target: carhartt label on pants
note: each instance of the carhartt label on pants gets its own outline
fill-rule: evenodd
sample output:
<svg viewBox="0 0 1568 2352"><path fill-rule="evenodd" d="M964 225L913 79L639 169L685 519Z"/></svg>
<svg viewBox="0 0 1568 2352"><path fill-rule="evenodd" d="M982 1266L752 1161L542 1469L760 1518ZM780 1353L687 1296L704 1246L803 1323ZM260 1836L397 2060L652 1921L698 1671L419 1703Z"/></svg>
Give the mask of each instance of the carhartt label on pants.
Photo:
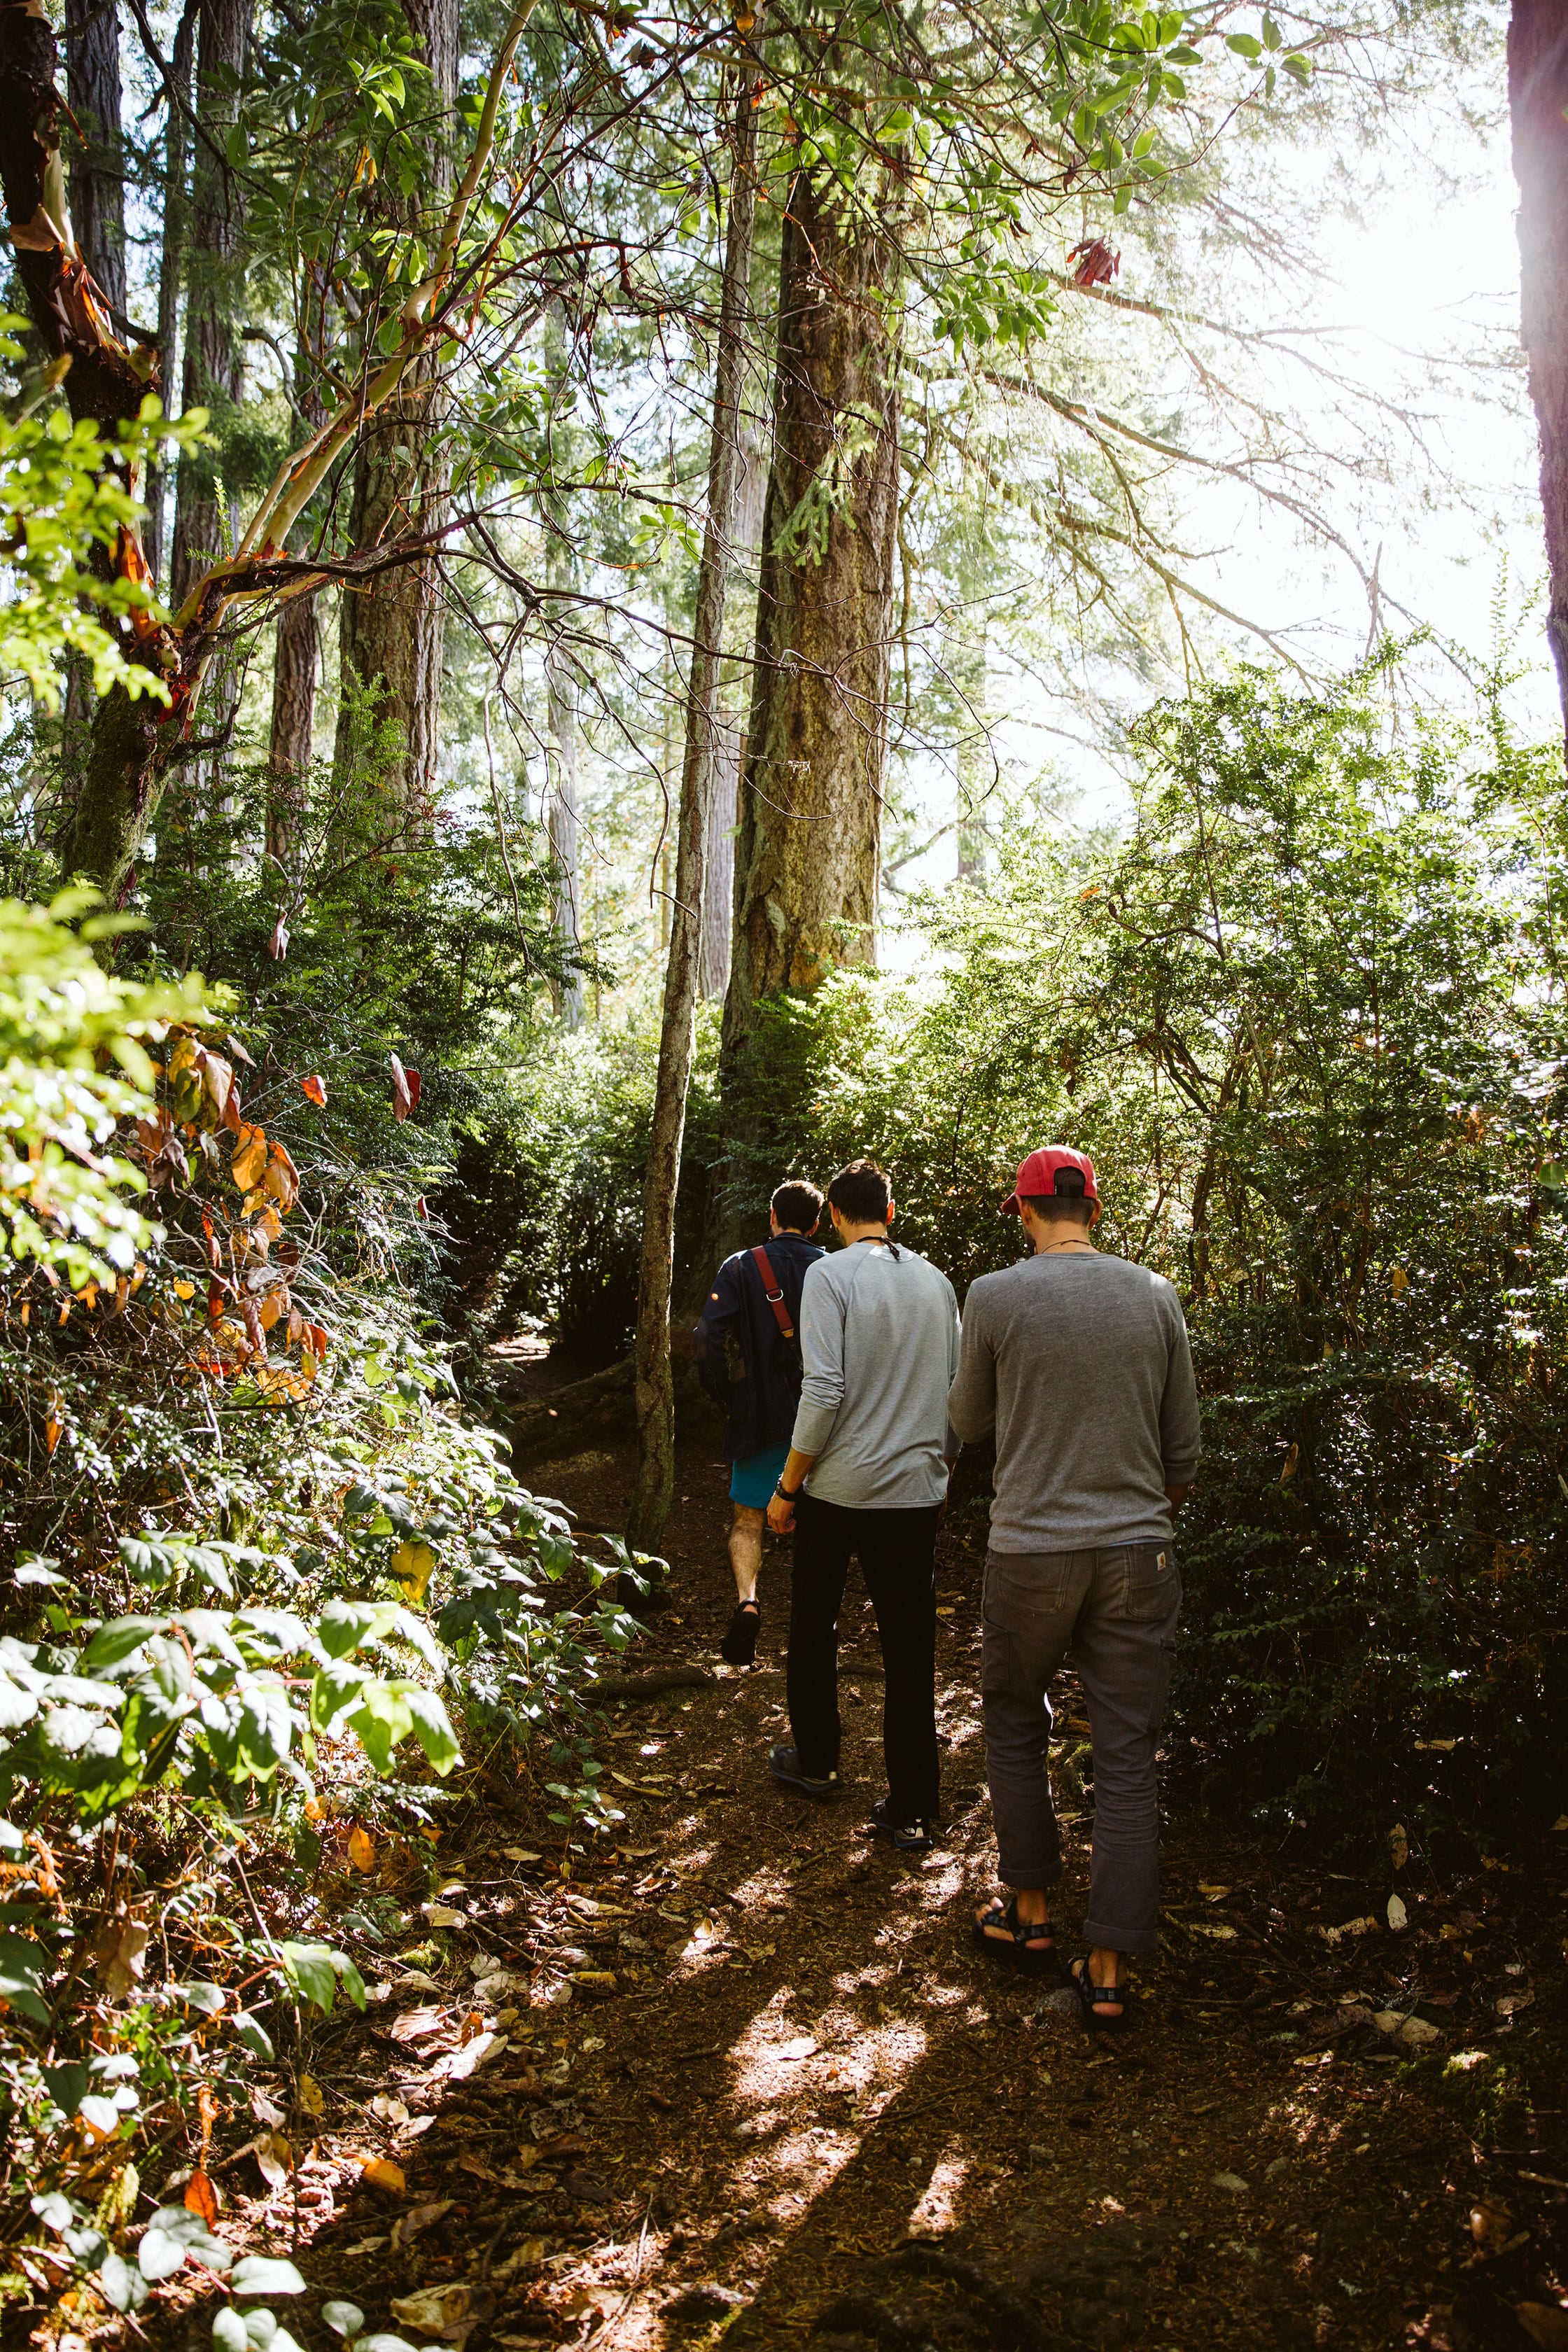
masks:
<svg viewBox="0 0 1568 2352"><path fill-rule="evenodd" d="M1166 1555L1164 1551L1161 1551L1157 1556L1157 1566L1160 1571L1163 1571L1166 1566Z"/></svg>

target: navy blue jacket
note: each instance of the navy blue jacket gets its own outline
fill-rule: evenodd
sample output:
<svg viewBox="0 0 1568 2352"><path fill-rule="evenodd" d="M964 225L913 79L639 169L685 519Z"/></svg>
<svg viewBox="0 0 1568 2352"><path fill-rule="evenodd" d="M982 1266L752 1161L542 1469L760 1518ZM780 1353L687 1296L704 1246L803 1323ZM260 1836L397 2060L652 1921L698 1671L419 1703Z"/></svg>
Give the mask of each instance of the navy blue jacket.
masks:
<svg viewBox="0 0 1568 2352"><path fill-rule="evenodd" d="M697 1366L705 1388L728 1414L723 1453L732 1462L790 1439L802 1384L798 1346L786 1344L766 1297L762 1277L749 1249L736 1253L722 1263L694 1334ZM798 1333L802 1290L807 1268L826 1252L801 1235L787 1233L767 1239L765 1246L791 1321Z"/></svg>

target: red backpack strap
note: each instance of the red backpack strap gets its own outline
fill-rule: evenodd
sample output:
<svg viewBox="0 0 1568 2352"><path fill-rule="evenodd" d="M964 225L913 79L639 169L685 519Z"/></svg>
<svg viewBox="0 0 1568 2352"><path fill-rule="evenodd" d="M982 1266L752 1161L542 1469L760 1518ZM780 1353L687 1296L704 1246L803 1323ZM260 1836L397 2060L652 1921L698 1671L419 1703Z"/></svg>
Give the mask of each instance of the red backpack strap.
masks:
<svg viewBox="0 0 1568 2352"><path fill-rule="evenodd" d="M795 1338L795 1328L765 1247L759 1245L752 1248L751 1255L762 1279L767 1302L771 1307L780 1332L787 1341Z"/></svg>

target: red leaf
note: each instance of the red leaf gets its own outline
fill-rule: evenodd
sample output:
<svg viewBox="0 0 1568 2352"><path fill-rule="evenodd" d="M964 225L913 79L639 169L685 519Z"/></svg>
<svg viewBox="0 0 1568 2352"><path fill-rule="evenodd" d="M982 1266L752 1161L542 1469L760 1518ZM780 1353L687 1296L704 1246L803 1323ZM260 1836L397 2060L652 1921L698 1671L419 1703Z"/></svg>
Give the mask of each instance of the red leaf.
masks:
<svg viewBox="0 0 1568 2352"><path fill-rule="evenodd" d="M417 1073L413 1074L414 1085L410 1084L409 1076L396 1054L392 1052L389 1055L393 1108L395 1120L400 1123L407 1118L416 1103Z"/></svg>
<svg viewBox="0 0 1568 2352"><path fill-rule="evenodd" d="M405 1080L411 1098L411 1109L417 1111L421 1097L421 1076L418 1068L410 1068L405 1071Z"/></svg>
<svg viewBox="0 0 1568 2352"><path fill-rule="evenodd" d="M313 1103L319 1107L324 1107L328 1096L324 1081L319 1074L312 1074L300 1081L302 1092Z"/></svg>

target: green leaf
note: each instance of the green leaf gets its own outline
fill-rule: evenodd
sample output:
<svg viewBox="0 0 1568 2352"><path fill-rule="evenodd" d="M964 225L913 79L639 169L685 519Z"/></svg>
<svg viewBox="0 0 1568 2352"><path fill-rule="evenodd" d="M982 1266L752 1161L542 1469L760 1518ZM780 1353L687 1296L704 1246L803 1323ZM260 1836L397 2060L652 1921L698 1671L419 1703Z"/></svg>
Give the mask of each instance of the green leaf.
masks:
<svg viewBox="0 0 1568 2352"><path fill-rule="evenodd" d="M323 2323L336 2335L345 2337L360 2335L364 2324L364 2314L358 2306L349 2302L334 2300L322 2305L321 2315Z"/></svg>
<svg viewBox="0 0 1568 2352"><path fill-rule="evenodd" d="M286 1941L280 1946L280 1953L289 1980L306 1999L328 2014L332 2008L337 1982L331 1950L324 1946Z"/></svg>
<svg viewBox="0 0 1568 2352"><path fill-rule="evenodd" d="M231 2021L234 2029L243 2044L266 2063L275 2063L275 2053L270 2039L258 2019L252 2013L241 2011Z"/></svg>
<svg viewBox="0 0 1568 2352"><path fill-rule="evenodd" d="M231 2292L237 2295L294 2295L306 2292L306 2283L293 2263L286 2260L249 2256L236 2263L229 2281Z"/></svg>
<svg viewBox="0 0 1568 2352"><path fill-rule="evenodd" d="M249 2352L249 2341L243 2319L232 2307L226 2305L216 2314L213 2322L212 2336L216 2352Z"/></svg>
<svg viewBox="0 0 1568 2352"><path fill-rule="evenodd" d="M443 1702L435 1692L407 1685L405 1695L414 1730L434 1771L444 1778L460 1759L459 1745Z"/></svg>
<svg viewBox="0 0 1568 2352"><path fill-rule="evenodd" d="M41 2023L47 2024L51 2015L40 1994L43 1980L50 1961L45 1948L32 1940L0 1933L0 1994L14 2009Z"/></svg>

